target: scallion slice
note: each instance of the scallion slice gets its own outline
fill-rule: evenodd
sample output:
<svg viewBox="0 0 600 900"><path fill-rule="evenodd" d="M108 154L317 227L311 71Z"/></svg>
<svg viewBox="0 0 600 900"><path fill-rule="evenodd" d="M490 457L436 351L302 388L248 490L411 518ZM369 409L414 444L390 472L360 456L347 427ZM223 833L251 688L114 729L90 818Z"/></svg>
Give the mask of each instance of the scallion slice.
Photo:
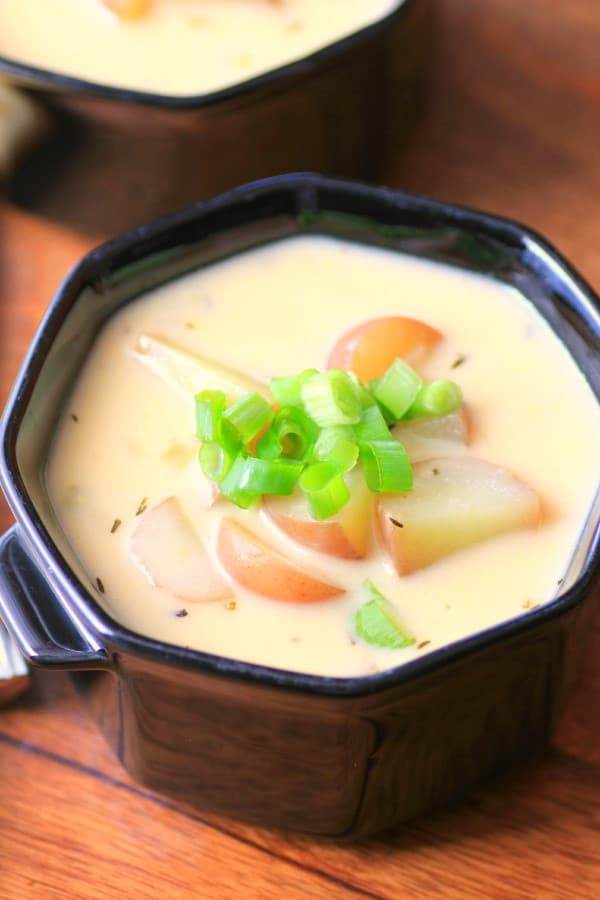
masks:
<svg viewBox="0 0 600 900"><path fill-rule="evenodd" d="M221 418L225 408L226 401L226 397L223 391L217 390L205 390L195 395L196 431L197 437L204 441L215 441L219 439L220 425Z"/></svg>
<svg viewBox="0 0 600 900"><path fill-rule="evenodd" d="M398 357L388 369L381 378L371 384L371 390L376 400L390 415L392 424L400 420L410 408L414 402L423 384L422 379L408 364Z"/></svg>
<svg viewBox="0 0 600 900"><path fill-rule="evenodd" d="M305 370L298 375L290 376L281 376L273 377L270 381L270 392L275 404L280 407L287 407L289 406L300 407L302 402L301 397L302 386L309 378L318 373L317 369L312 368Z"/></svg>
<svg viewBox="0 0 600 900"><path fill-rule="evenodd" d="M361 411L360 420L353 428L355 437L358 443L369 441L384 441L392 439L389 427L379 406L375 402L372 405L365 408Z"/></svg>
<svg viewBox="0 0 600 900"><path fill-rule="evenodd" d="M396 610L389 600L377 589L369 579L366 583L372 597L355 612L354 625L356 633L369 644L392 649L399 649L414 645L415 640L406 633L399 624L396 618Z"/></svg>
<svg viewBox="0 0 600 900"><path fill-rule="evenodd" d="M327 372L314 374L302 385L301 398L306 413L318 426L323 427L338 425L353 424L359 421L360 415L360 405L354 385L347 372L340 370L331 370Z"/></svg>
<svg viewBox="0 0 600 900"><path fill-rule="evenodd" d="M348 472L354 467L358 460L359 451L357 442L354 438L352 426L333 426L322 429L314 446L314 456L315 460L332 462L338 466L343 473Z"/></svg>
<svg viewBox="0 0 600 900"><path fill-rule="evenodd" d="M206 478L211 481L217 482L221 482L228 472L231 467L234 457L219 443L215 441L205 441L201 446L198 452L198 457L201 469Z"/></svg>
<svg viewBox="0 0 600 900"><path fill-rule="evenodd" d="M413 482L412 471L407 453L402 444L393 440L364 442L359 445L360 459L367 484L371 492L407 492L411 490Z"/></svg>
<svg viewBox="0 0 600 900"><path fill-rule="evenodd" d="M220 484L220 491L222 495L239 507L245 509L249 508L260 498L260 494L249 490L243 486L243 482L244 474L246 469L245 462L248 457L241 452L234 460L227 474Z"/></svg>
<svg viewBox="0 0 600 900"><path fill-rule="evenodd" d="M224 411L223 418L228 422L243 444L247 446L256 435L271 422L274 416L273 408L258 392L250 392L233 405Z"/></svg>
<svg viewBox="0 0 600 900"><path fill-rule="evenodd" d="M453 380L438 380L422 386L407 413L407 417L413 418L423 416L446 416L460 408L462 401L462 394L460 388Z"/></svg>
<svg viewBox="0 0 600 900"><path fill-rule="evenodd" d="M344 480L342 471L336 464L328 461L314 463L305 468L299 479L299 485L307 496L310 511L314 518L321 520L334 516L349 501L350 493Z"/></svg>

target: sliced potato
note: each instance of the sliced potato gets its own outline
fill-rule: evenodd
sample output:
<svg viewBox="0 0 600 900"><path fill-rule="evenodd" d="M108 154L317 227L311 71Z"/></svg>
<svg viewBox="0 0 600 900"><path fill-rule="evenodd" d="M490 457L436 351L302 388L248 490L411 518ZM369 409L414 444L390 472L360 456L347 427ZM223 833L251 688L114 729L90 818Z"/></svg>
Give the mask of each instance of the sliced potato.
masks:
<svg viewBox="0 0 600 900"><path fill-rule="evenodd" d="M228 402L234 402L249 392L257 391L270 401L270 396L267 385L248 376L197 356L159 337L143 334L138 339L134 354L139 361L170 386L187 395L194 395L202 390L218 389L223 391L226 395Z"/></svg>
<svg viewBox="0 0 600 900"><path fill-rule="evenodd" d="M421 418L401 421L392 429L392 434L405 448L412 464L425 459L458 454L464 451L468 441L467 420L463 408L446 416Z"/></svg>
<svg viewBox="0 0 600 900"><path fill-rule="evenodd" d="M100 0L104 5L122 19L133 19L138 18L144 15L150 10L151 4L151 0Z"/></svg>
<svg viewBox="0 0 600 900"><path fill-rule="evenodd" d="M311 516L305 494L298 490L289 497L269 497L264 500L263 508L275 524L292 539L317 551L342 558L351 559L363 558L368 552L370 538L373 507L373 495L368 488L361 472L355 468L347 479L351 493L350 500L335 517L327 520L316 520Z"/></svg>
<svg viewBox="0 0 600 900"><path fill-rule="evenodd" d="M233 596L233 590L215 565L175 497L170 497L142 514L132 536L131 551L136 560L153 583L169 591L178 598L191 602L205 602L221 600Z"/></svg>
<svg viewBox="0 0 600 900"><path fill-rule="evenodd" d="M304 603L324 601L344 593L343 589L320 580L300 568L285 557L281 553L258 538L234 519L226 517L221 522L217 544L217 551L222 564L229 575L240 584L252 591L266 597L287 602Z"/></svg>
<svg viewBox="0 0 600 900"><path fill-rule="evenodd" d="M384 542L398 573L405 575L428 565L450 553L507 531L535 526L540 521L540 503L536 492L505 469L482 460L465 456L423 460L414 466L414 485L412 493L381 496L378 502L378 515Z"/></svg>
<svg viewBox="0 0 600 900"><path fill-rule="evenodd" d="M353 371L364 383L382 376L398 356L403 359L410 365L417 368L427 357L442 338L442 334L436 329L419 320L402 316L389 316L369 320L361 323L342 335L331 349L327 361L327 368L338 368Z"/></svg>

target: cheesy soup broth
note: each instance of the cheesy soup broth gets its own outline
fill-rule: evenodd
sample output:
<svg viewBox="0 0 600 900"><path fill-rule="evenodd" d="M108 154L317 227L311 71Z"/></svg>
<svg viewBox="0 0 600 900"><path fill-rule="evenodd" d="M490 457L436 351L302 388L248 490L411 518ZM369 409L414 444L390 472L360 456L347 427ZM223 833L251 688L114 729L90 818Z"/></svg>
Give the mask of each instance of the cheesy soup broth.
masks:
<svg viewBox="0 0 600 900"><path fill-rule="evenodd" d="M117 619L135 631L172 643L269 666L332 676L356 676L394 666L517 615L554 597L575 547L596 488L600 450L600 417L595 397L569 355L534 307L513 289L484 277L399 254L322 237L297 237L248 252L185 277L128 305L110 320L98 338L65 409L49 459L46 484L57 516L101 603ZM543 512L541 524L505 533L452 554L401 578L383 548L374 523L366 559L343 560L303 547L282 532L261 509L241 510L223 499L215 503L197 462L193 395L177 389L139 361L140 335L152 335L190 352L259 379L298 372L312 366L323 370L330 346L349 328L372 317L398 314L416 317L442 331L444 338L421 369L424 378L453 378L463 390L470 427L470 444L459 452L505 467L539 494ZM213 558L218 529L224 516L236 519L319 579L339 586L345 593L328 601L298 604L268 599L244 588L225 575L231 595L213 602L191 603L154 584L132 555L132 537L142 518L171 495L175 497ZM412 646L396 650L375 647L356 636L353 626L354 611L364 602L367 577L394 603L403 628L416 640Z"/></svg>
<svg viewBox="0 0 600 900"><path fill-rule="evenodd" d="M212 92L241 82L306 56L381 19L403 4L401 0L288 0L151 0L147 13L131 19L121 19L98 0L4 0L0 5L0 54L22 63L108 85L170 95L192 95Z"/></svg>

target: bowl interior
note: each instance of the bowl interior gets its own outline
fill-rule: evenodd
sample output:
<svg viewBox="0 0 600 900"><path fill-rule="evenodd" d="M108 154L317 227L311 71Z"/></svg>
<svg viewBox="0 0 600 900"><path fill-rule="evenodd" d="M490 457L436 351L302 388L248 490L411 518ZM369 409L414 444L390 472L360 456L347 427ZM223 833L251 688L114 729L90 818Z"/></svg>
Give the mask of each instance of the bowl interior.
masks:
<svg viewBox="0 0 600 900"><path fill-rule="evenodd" d="M318 233L394 250L484 273L515 287L533 303L564 342L595 393L600 398L600 318L592 293L544 242L518 225L477 213L394 192L306 175L281 177L241 188L129 233L91 253L66 279L51 307L33 345L5 417L2 438L4 457L3 484L35 556L56 559L56 550L75 576L77 587L98 628L106 632L119 627L103 612L84 586L88 581L62 532L46 496L44 481L45 460L60 410L92 342L103 323L117 308L155 287L191 271L253 247L297 234ZM598 547L594 547L600 504L600 491L590 503L590 515L561 593L562 597L597 564Z"/></svg>

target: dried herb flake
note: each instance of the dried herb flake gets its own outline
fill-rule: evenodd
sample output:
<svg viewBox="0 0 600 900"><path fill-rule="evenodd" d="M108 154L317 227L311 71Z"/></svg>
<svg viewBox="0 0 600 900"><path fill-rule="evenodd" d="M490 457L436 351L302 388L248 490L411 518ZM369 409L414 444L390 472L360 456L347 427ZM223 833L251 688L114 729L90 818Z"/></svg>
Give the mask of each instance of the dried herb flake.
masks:
<svg viewBox="0 0 600 900"><path fill-rule="evenodd" d="M429 640L424 640L417 645L416 649L419 650L430 644L432 642Z"/></svg>
<svg viewBox="0 0 600 900"><path fill-rule="evenodd" d="M144 497L140 502L136 512L136 516L138 516L142 514L146 511L148 502L148 497Z"/></svg>
<svg viewBox="0 0 600 900"><path fill-rule="evenodd" d="M79 418L75 413L71 413L71 417L73 421L73 422L77 423L79 422Z"/></svg>
<svg viewBox="0 0 600 900"><path fill-rule="evenodd" d="M404 527L403 523L402 523L393 517L389 516L389 520L391 524L398 528L402 528Z"/></svg>
<svg viewBox="0 0 600 900"><path fill-rule="evenodd" d="M455 369L461 366L466 361L467 357L463 354L459 354L456 358L451 365L450 369Z"/></svg>
<svg viewBox="0 0 600 900"><path fill-rule="evenodd" d="M185 608L181 608L175 612L175 616L179 618L187 617L188 613L188 612Z"/></svg>
<svg viewBox="0 0 600 900"><path fill-rule="evenodd" d="M118 529L122 523L122 519L116 518L113 523L110 532L112 534L114 534Z"/></svg>
<svg viewBox="0 0 600 900"><path fill-rule="evenodd" d="M96 585L97 589L101 594L105 594L105 590L104 585L100 577L96 577Z"/></svg>

